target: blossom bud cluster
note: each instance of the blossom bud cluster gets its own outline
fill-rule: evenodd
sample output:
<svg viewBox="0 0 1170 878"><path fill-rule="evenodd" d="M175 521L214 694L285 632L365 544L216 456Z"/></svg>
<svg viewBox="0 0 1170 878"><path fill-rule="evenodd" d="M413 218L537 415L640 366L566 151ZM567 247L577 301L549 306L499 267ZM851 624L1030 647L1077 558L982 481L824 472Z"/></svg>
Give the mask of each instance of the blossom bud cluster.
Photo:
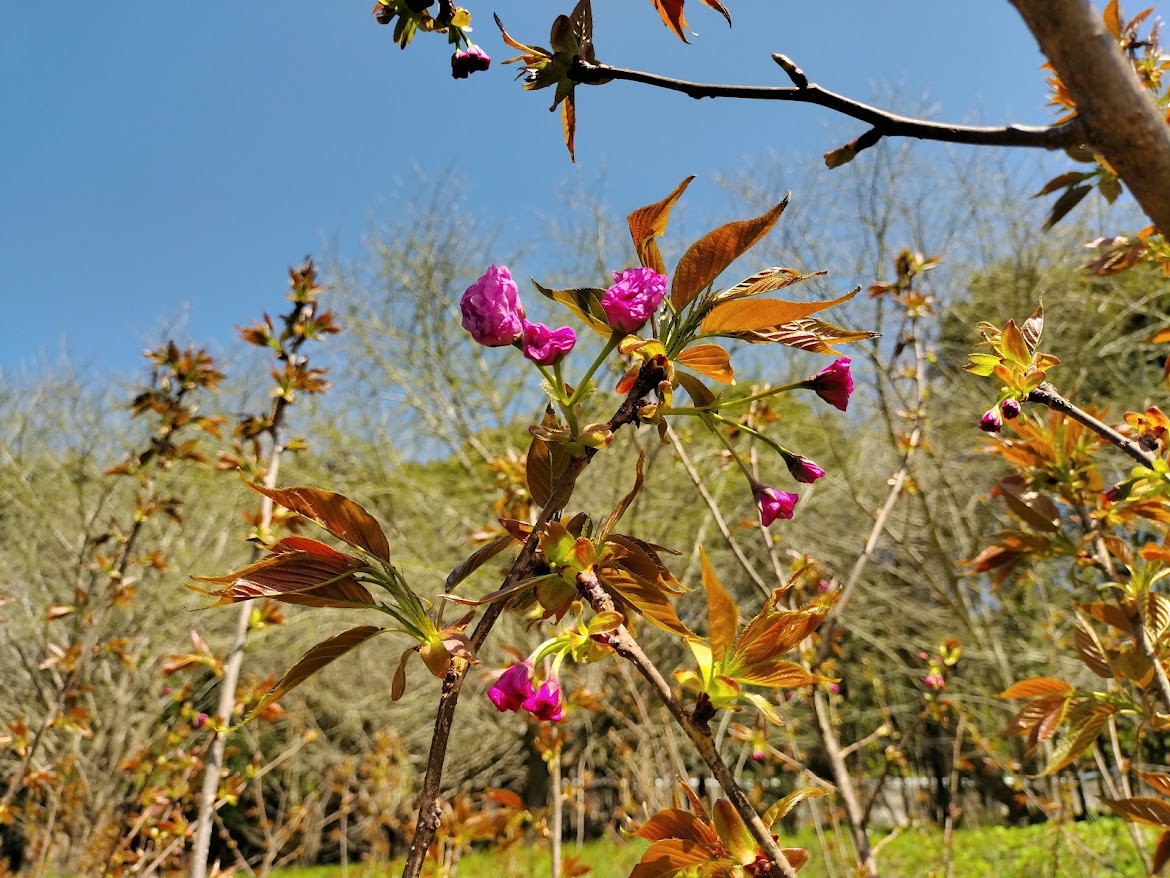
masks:
<svg viewBox="0 0 1170 878"><path fill-rule="evenodd" d="M534 686L532 663L524 662L512 666L502 674L488 692L488 697L500 712L517 712L521 710L529 712L539 721L560 723L564 717L564 706L560 687L556 677L549 677L537 690Z"/></svg>

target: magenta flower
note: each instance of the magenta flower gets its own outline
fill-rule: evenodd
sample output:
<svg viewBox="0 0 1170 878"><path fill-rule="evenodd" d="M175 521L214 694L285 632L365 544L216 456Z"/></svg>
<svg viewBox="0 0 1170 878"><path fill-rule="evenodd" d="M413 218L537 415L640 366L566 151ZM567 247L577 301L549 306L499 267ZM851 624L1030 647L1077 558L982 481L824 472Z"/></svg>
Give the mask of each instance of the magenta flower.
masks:
<svg viewBox="0 0 1170 878"><path fill-rule="evenodd" d="M937 672L929 673L924 680L925 684L929 687L936 690L941 690L945 688L946 682L940 673Z"/></svg>
<svg viewBox="0 0 1170 878"><path fill-rule="evenodd" d="M540 366L552 366L561 361L574 347L577 339L574 330L567 326L552 330L547 326L539 323L532 323L523 320L523 355Z"/></svg>
<svg viewBox="0 0 1170 878"><path fill-rule="evenodd" d="M811 484L825 475L825 471L812 461L804 456L796 454L785 454L784 459L790 473L799 483Z"/></svg>
<svg viewBox="0 0 1170 878"><path fill-rule="evenodd" d="M990 409L982 415L979 424L979 429L985 432L992 433L997 433L1001 431L1003 423L998 406Z"/></svg>
<svg viewBox="0 0 1170 878"><path fill-rule="evenodd" d="M556 679L551 677L541 686L540 690L529 695L522 705L523 709L528 711L537 719L541 721L561 722L564 716L564 707L561 696L561 690Z"/></svg>
<svg viewBox="0 0 1170 878"><path fill-rule="evenodd" d="M532 665L526 662L514 665L504 672L489 690L487 695L499 712L517 711L526 706L526 701L535 694L532 684Z"/></svg>
<svg viewBox="0 0 1170 878"><path fill-rule="evenodd" d="M207 713L201 712L193 720L192 724L195 729L202 729L207 723L210 717Z"/></svg>
<svg viewBox="0 0 1170 878"><path fill-rule="evenodd" d="M1000 408L1003 418L1007 420L1013 420L1019 416L1021 409L1020 403L1016 400L1010 398L1005 400L1000 404Z"/></svg>
<svg viewBox="0 0 1170 878"><path fill-rule="evenodd" d="M792 519L796 504L800 498L797 494L779 491L773 488L760 485L756 487L754 493L760 513L761 522L766 528L778 519Z"/></svg>
<svg viewBox="0 0 1170 878"><path fill-rule="evenodd" d="M632 268L613 273L615 284L605 291L601 303L611 327L621 332L632 333L641 328L650 318L664 298L667 288L667 277L649 268Z"/></svg>
<svg viewBox="0 0 1170 878"><path fill-rule="evenodd" d="M517 287L506 267L491 265L487 272L466 290L461 299L462 325L480 344L492 347L510 345L523 334L524 309L519 301Z"/></svg>
<svg viewBox="0 0 1170 878"><path fill-rule="evenodd" d="M452 77L458 79L467 78L471 73L485 71L490 67L491 59L478 45L470 44L466 51L458 51L451 57Z"/></svg>
<svg viewBox="0 0 1170 878"><path fill-rule="evenodd" d="M842 357L807 380L810 388L826 402L842 411L846 411L850 396L854 388L850 367L851 360L847 357Z"/></svg>

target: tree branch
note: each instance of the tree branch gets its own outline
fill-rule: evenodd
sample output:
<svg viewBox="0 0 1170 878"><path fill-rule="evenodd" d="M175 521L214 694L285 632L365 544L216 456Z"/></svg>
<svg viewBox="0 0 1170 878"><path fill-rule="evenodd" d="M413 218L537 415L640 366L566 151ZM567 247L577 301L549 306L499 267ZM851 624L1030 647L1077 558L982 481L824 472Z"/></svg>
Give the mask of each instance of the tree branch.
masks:
<svg viewBox="0 0 1170 878"><path fill-rule="evenodd" d="M1011 0L1074 101L1084 132L1084 143L1092 145L1106 159L1133 194L1140 206L1163 233L1170 233L1170 131L1161 111L1138 79L1130 63L1088 0Z"/></svg>
<svg viewBox="0 0 1170 878"><path fill-rule="evenodd" d="M1156 457L1143 449L1139 444L1129 439L1062 396L1053 385L1045 383L1029 394L1028 401L1041 404L1051 409L1062 413L1085 426L1127 454L1142 466L1153 469Z"/></svg>
<svg viewBox="0 0 1170 878"><path fill-rule="evenodd" d="M871 129L851 144L856 153L874 145L884 137L905 137L942 142L978 145L1061 149L1082 144L1087 139L1079 119L1055 126L1034 126L1012 125L1000 127L973 126L946 124L897 115L854 100L809 82L802 71L785 56L774 53L773 59L794 82L794 86L749 86L699 83L577 59L568 73L573 81L585 84L603 84L612 80L624 80L682 93L694 98L725 98L808 103L820 106L871 125Z"/></svg>

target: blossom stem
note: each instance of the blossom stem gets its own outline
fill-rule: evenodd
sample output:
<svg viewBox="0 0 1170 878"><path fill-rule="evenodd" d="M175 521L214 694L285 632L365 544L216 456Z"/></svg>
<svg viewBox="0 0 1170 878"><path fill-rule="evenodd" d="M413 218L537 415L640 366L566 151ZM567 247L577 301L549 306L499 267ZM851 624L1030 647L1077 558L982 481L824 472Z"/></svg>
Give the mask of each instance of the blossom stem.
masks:
<svg viewBox="0 0 1170 878"><path fill-rule="evenodd" d="M569 409L578 404L584 396L592 376L613 350L617 348L624 334L619 332L614 332L605 346L590 366L565 404Z"/></svg>
<svg viewBox="0 0 1170 878"><path fill-rule="evenodd" d="M786 453L786 449L780 446L774 441L759 431L742 423L726 418L716 413L713 416L716 420L752 435L766 444L783 457Z"/></svg>

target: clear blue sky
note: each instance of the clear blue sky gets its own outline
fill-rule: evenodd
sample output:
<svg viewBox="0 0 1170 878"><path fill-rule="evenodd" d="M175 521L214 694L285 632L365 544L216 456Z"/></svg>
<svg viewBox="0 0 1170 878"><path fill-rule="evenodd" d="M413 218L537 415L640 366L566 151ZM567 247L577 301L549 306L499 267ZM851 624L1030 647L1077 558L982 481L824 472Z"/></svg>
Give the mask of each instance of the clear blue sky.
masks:
<svg viewBox="0 0 1170 878"><path fill-rule="evenodd" d="M687 198L691 211L726 198L714 185L716 174L733 172L740 159L771 149L794 158L822 153L860 134L865 127L816 108L692 100L625 83L579 90L578 165L569 164L547 92L525 93L502 64L458 83L449 76L449 53L439 37L421 38L402 53L368 14L372 1L268 0L182 4L132 0L79 6L21 0L0 0L0 102L4 123L0 184L0 247L4 280L0 370L10 375L40 368L66 349L72 360L106 371L133 368L143 346L164 322L185 315L187 336L223 345L235 325L273 308L284 288L286 267L308 253L358 254L370 222L389 218L420 167L432 179L453 168L465 184L468 207L498 223L504 239L530 240L540 233L540 215L571 209L556 194L605 173L608 200L622 212L662 196L687 174L700 175ZM729 0L736 27L693 0L688 19L700 36L685 46L661 25L648 0L594 0L595 35L600 60L697 80L785 85L769 53L788 53L819 84L866 100L876 84L896 82L908 96L930 95L938 119L1038 123L1048 120L1038 50L1007 2L959 0L847 0L805 4L787 0ZM497 62L511 56L490 22L494 10L519 40L543 41L555 13L569 10L570 0L471 0L477 39Z"/></svg>

